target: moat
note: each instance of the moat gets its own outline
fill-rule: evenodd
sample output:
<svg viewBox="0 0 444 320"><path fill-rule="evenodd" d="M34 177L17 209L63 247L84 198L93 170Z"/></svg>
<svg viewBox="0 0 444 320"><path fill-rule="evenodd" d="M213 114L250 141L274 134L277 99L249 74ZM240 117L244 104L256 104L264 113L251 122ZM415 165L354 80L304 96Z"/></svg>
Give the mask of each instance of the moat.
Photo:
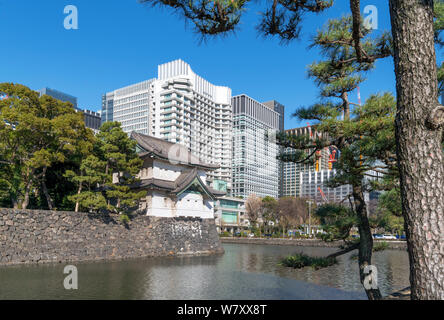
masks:
<svg viewBox="0 0 444 320"><path fill-rule="evenodd" d="M225 254L213 256L187 257L170 257L110 262L78 263L70 263L78 268L78 290L66 290L63 286L64 275L63 270L68 263L41 265L28 265L5 267L0 267L0 299L230 299L367 299L359 281L357 261L352 259L350 254L340 257L338 264L329 268L316 271L310 268L296 270L278 265L280 257L299 252L321 256L335 251L335 248L237 244L224 244ZM374 253L373 263L378 269L378 282L383 295L405 288L409 285L409 265L407 252L400 250L387 250Z"/></svg>

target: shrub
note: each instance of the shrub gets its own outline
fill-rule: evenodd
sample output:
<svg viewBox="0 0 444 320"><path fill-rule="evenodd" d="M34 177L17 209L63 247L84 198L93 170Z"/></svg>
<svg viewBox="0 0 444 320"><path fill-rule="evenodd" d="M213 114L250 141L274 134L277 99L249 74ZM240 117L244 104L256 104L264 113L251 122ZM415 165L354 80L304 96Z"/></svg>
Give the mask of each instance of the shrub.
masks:
<svg viewBox="0 0 444 320"><path fill-rule="evenodd" d="M127 214L120 214L119 218L121 222L125 224L125 225L129 223L130 221L130 219Z"/></svg>
<svg viewBox="0 0 444 320"><path fill-rule="evenodd" d="M388 249L389 245L387 242L383 241L384 242L376 242L373 248L374 253L375 252L382 251Z"/></svg>
<svg viewBox="0 0 444 320"><path fill-rule="evenodd" d="M281 261L281 265L288 267L297 268L302 268L308 266L312 267L316 270L323 268L328 267L337 263L336 258L316 257L311 257L302 253L297 253L297 254L283 258Z"/></svg>
<svg viewBox="0 0 444 320"><path fill-rule="evenodd" d="M231 237L232 236L231 233L230 233L226 231L220 233L220 237Z"/></svg>

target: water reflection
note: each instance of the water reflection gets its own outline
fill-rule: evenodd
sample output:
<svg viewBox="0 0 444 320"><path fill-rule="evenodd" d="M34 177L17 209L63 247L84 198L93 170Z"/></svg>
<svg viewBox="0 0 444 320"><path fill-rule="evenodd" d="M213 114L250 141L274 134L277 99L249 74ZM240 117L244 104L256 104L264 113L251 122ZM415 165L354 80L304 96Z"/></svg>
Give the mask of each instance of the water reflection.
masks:
<svg viewBox="0 0 444 320"><path fill-rule="evenodd" d="M339 258L339 264L323 270L314 270L310 268L292 269L278 265L279 259L286 255L298 252L321 256L332 252L336 249L323 248L225 244L225 255L201 257L171 257L115 262L77 263L79 275L79 290L64 290L63 285L63 269L65 264L53 265L0 267L0 299L363 299L365 295L359 282L357 260L351 260L349 254ZM375 253L373 262L378 268L378 277L382 293L386 294L408 286L408 252L389 250Z"/></svg>

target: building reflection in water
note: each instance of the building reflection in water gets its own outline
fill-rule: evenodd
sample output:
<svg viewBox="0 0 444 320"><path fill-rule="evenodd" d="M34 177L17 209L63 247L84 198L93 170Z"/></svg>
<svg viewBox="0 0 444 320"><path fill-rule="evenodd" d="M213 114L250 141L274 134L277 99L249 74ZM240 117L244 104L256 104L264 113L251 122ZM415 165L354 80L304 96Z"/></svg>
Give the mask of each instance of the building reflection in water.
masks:
<svg viewBox="0 0 444 320"><path fill-rule="evenodd" d="M301 252L314 256L325 256L337 250L333 248L320 248L262 245L225 244L225 254L216 256L154 258L113 262L77 263L79 275L79 290L64 290L63 285L63 265L44 265L36 266L4 267L0 268L0 299L347 299L366 298L359 280L358 265L357 260L350 259L351 253L340 257L338 264L325 269L315 270L310 268L294 269L280 266L280 259L290 254ZM409 286L409 268L407 251L387 250L373 254L373 264L377 266L379 283L383 295Z"/></svg>

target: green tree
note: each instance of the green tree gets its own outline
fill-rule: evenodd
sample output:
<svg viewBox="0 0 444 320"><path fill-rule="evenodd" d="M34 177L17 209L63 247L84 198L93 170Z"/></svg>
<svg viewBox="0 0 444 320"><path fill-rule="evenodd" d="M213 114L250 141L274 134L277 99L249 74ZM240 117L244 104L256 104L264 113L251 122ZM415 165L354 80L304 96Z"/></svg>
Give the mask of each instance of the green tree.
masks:
<svg viewBox="0 0 444 320"><path fill-rule="evenodd" d="M388 0L392 24L393 48L397 86L397 109L396 134L397 152L400 170L401 193L403 205L403 213L406 218L407 236L411 264L412 299L444 299L443 267L444 254L440 251L444 241L437 236L431 242L429 233L424 231L422 221L428 221L427 230L437 235L443 228L444 218L443 212L444 200L439 190L444 190L443 144L444 108L437 102L438 90L437 82L438 74L434 44L437 33L435 28L443 26L436 21L442 16L434 13L434 5L440 6L435 12L442 13L442 1ZM240 24L242 15L248 7L255 4L253 0L195 0L191 1L179 0L140 0L140 2L169 7L192 23L198 33L204 36L213 35L223 35L236 30ZM310 0L277 0L266 4L266 9L262 12L257 28L262 36L275 36L285 43L298 38L301 30L302 18L305 13L319 13L332 6L334 1ZM352 58L360 63L373 63L378 59L390 56L392 51L386 46L383 51L374 52L366 49L361 26L360 0L349 0L353 20L351 41L346 42L354 47L356 55ZM435 205L425 207L421 203L432 203ZM441 252L437 260L436 256L437 252Z"/></svg>
<svg viewBox="0 0 444 320"><path fill-rule="evenodd" d="M372 96L362 107L349 101L349 93L357 88L364 80L364 73L374 67L372 62L359 63L353 43L353 21L350 16L339 19L330 20L324 29L319 31L313 42L312 47L318 47L326 59L309 65L309 74L320 89L320 93L324 100L312 106L300 109L293 114L300 119L316 121L314 126L315 136L294 136L282 134L277 137L282 146L298 151L291 153L290 159L284 155L281 160L301 163L313 161L316 153L327 147L335 146L340 152L339 160L336 164L337 175L329 181L328 186L332 188L347 184L351 185L350 206L355 216L360 235L359 243L348 249L359 248L359 260L361 282L365 279L364 268L371 264L373 241L367 214L367 205L364 198L364 193L370 191L372 186L368 180L370 172L381 172L388 174L394 170L395 162L393 136L394 99L390 94ZM389 47L389 36L383 35L377 42L368 37L363 42L363 48L368 52L385 52ZM336 222L336 230L348 220L343 218L337 219L337 209L329 207L332 217ZM379 289L366 290L369 299L377 299L381 297ZM369 31L363 27L361 32L365 36L369 35ZM323 219L329 211L322 207ZM339 236L341 232L335 232Z"/></svg>
<svg viewBox="0 0 444 320"><path fill-rule="evenodd" d="M143 164L136 151L136 142L130 138L121 128L119 122L106 122L101 127L99 132L96 136L92 152L82 160L78 170L67 170L64 176L74 183L77 189L75 194L70 195L69 199L75 203L75 211L86 209L89 211L108 211L121 214L121 216L124 220L128 220L128 214L136 209L140 199L146 195L146 191L141 191L133 188L139 180L137 176Z"/></svg>
<svg viewBox="0 0 444 320"><path fill-rule="evenodd" d="M143 162L139 157L136 151L136 142L128 137L128 136L121 128L119 122L107 122L102 125L97 136L98 143L96 148L100 159L103 159L105 166L105 176L103 183L107 200L108 209L125 216L137 206L140 199L146 195L146 191L135 191L132 187L138 180L137 175L142 167Z"/></svg>
<svg viewBox="0 0 444 320"><path fill-rule="evenodd" d="M276 223L277 219L277 200L274 198L269 196L265 196L267 197L262 198L262 218L264 223L265 231L266 233L270 233L270 229L271 223Z"/></svg>
<svg viewBox="0 0 444 320"><path fill-rule="evenodd" d="M6 94L8 98L0 101L0 113L2 118L0 124L0 152L2 161L1 172L1 182L9 196L11 204L14 208L26 209L29 204L31 192L37 193L41 190L47 202L49 209L54 209L54 203L47 187L47 172L53 165L64 162L79 153L85 153L91 148L92 130L85 128L82 114L75 112L70 103L64 103L48 96L39 97L39 94L22 85L3 82L0 86L0 94Z"/></svg>
<svg viewBox="0 0 444 320"><path fill-rule="evenodd" d="M87 209L90 211L99 211L107 208L107 203L105 198L102 193L98 191L98 186L106 180L105 168L106 163L94 155L90 155L83 160L82 160L78 174L73 170L66 170L65 177L72 181L77 186L77 193L73 195L69 196L69 200L75 202L75 213L83 209Z"/></svg>
<svg viewBox="0 0 444 320"><path fill-rule="evenodd" d="M322 237L324 241L328 241L341 240L347 242L350 235L351 229L358 224L357 216L353 210L349 207L339 204L324 204L317 209L315 213L319 218L323 229L326 233ZM356 244L353 248L357 248Z"/></svg>
<svg viewBox="0 0 444 320"><path fill-rule="evenodd" d="M382 228L387 231L393 233L400 235L402 235L404 231L404 219L402 215L402 209L400 191L399 185L392 189L385 192L380 196L376 214L374 217L371 217L371 221L372 227L377 228Z"/></svg>
<svg viewBox="0 0 444 320"><path fill-rule="evenodd" d="M380 155L392 150L394 145L389 142L390 135L393 131L393 117L394 99L390 94L372 96L362 107L349 101L349 93L356 89L365 79L363 74L374 67L372 62L361 63L357 60L355 50L353 46L353 19L349 16L344 18L330 20L324 29L320 30L314 40L312 46L319 48L325 60L313 63L308 69L309 75L320 89L320 94L325 100L312 106L300 109L293 114L300 119L317 121L313 127L316 133L322 133L314 138L310 136L293 136L285 134L278 136L279 143L284 147L293 149L299 152L292 152L291 159L285 157L281 160L304 163L313 160L315 153L327 147L334 146L339 150L340 156L336 166L337 174L328 182L328 186L332 188L347 184L352 186L352 192L350 196L351 207L355 214L360 236L360 243L355 247L359 249L360 278L363 284L365 277L364 268L371 264L373 241L367 214L367 207L364 195L370 188L367 175L369 171L390 170L394 164L393 159L382 159ZM363 46L367 52L384 52L389 46L389 40L386 34L376 42L370 38L366 38ZM381 295L378 289L365 290L369 299L380 299ZM369 35L369 30L362 28L361 32L365 36ZM332 209L332 216L337 213ZM307 156L306 149L311 151ZM378 153L374 152L376 147Z"/></svg>

